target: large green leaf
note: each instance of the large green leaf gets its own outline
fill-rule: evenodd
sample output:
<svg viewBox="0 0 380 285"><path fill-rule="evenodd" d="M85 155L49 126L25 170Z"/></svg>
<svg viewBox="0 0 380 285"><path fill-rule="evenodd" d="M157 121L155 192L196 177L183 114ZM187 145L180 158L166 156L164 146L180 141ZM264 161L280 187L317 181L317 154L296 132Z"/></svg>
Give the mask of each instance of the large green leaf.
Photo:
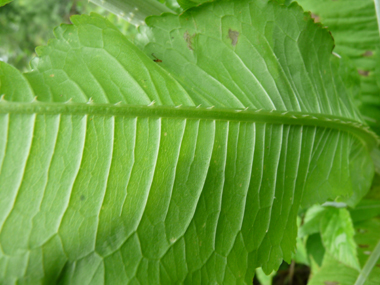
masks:
<svg viewBox="0 0 380 285"><path fill-rule="evenodd" d="M262 267L267 274L279 266L283 258L290 260L295 247L297 212L301 202L305 205L354 193L359 198L367 192L373 175L373 166L369 153L378 140L365 126L346 90L334 62L330 60L333 42L328 32L318 26L296 5L286 7L263 0L245 0L234 3L223 1L203 5L179 16L171 15L150 18L145 36L151 40L144 47L145 54L132 44L106 20L97 15L72 17L73 25L63 25L55 30L56 39L37 49L39 57L33 64L33 71L23 75L8 65L0 62L0 94L5 94L0 106L0 279L2 283L70 283L74 284L105 283L115 284L132 283L251 283L255 267Z"/></svg>

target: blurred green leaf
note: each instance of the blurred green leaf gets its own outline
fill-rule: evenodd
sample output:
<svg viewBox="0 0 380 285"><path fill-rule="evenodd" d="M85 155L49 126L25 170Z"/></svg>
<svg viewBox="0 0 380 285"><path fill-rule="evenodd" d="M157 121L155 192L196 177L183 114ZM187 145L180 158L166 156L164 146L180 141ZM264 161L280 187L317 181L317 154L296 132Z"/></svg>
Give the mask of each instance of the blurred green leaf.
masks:
<svg viewBox="0 0 380 285"><path fill-rule="evenodd" d="M302 224L299 230L299 236L300 238L320 232L320 222L322 218L327 210L326 208L319 205L314 205L308 209L306 213Z"/></svg>
<svg viewBox="0 0 380 285"><path fill-rule="evenodd" d="M261 268L257 268L256 271L256 276L259 281L261 285L272 285L272 281L274 276L275 276L276 272L275 271L271 273L268 276Z"/></svg>
<svg viewBox="0 0 380 285"><path fill-rule="evenodd" d="M359 275L359 271L347 266L331 256L327 254L319 271L312 275L308 285L318 285L322 284L329 285L354 285ZM355 241L358 245L358 255L361 267L363 267L377 244L380 240L380 220L376 218L355 224L356 233L355 237ZM364 284L367 285L376 285L380 284L380 261L379 259L373 268L369 276Z"/></svg>
<svg viewBox="0 0 380 285"><path fill-rule="evenodd" d="M5 5L13 1L14 0L0 0L0 7Z"/></svg>
<svg viewBox="0 0 380 285"><path fill-rule="evenodd" d="M320 233L316 233L307 237L306 246L307 253L317 264L320 267L322 264L323 259L326 251L322 242L321 235Z"/></svg>
<svg viewBox="0 0 380 285"><path fill-rule="evenodd" d="M341 262L354 268L359 269L359 263L357 259L356 248L353 236L354 236L354 231L352 221L348 210L344 208L340 208L317 206L312 206L306 213L303 224L299 230L299 237L309 236L307 241L308 253L312 246L313 248L313 252L318 251L318 236L321 235L321 240L327 252ZM320 255L314 256L314 260L320 265L323 257L323 251Z"/></svg>
<svg viewBox="0 0 380 285"><path fill-rule="evenodd" d="M323 243L328 253L340 262L358 270L360 269L360 267L357 255L356 245L354 239L354 230L352 221L348 210L343 208L339 209L331 207L328 207L323 216L320 222L320 231Z"/></svg>
<svg viewBox="0 0 380 285"><path fill-rule="evenodd" d="M364 221L380 215L380 200L371 200L363 199L354 209L350 209L350 213L353 221L354 223Z"/></svg>
<svg viewBox="0 0 380 285"><path fill-rule="evenodd" d="M120 17L133 24L137 26L143 24L146 17L153 15L159 15L163 13L168 12L175 13L170 8L156 0L89 0L93 3Z"/></svg>

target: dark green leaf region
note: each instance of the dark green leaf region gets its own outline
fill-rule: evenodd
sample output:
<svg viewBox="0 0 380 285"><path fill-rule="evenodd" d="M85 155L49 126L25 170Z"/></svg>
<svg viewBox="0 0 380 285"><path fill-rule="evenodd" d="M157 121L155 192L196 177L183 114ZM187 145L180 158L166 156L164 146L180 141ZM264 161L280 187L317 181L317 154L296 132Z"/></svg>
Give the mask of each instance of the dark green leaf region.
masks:
<svg viewBox="0 0 380 285"><path fill-rule="evenodd" d="M55 30L55 37L46 46L37 48L38 57L32 64L33 72L23 74L0 61L0 146L0 284L251 284L255 268L262 267L267 274L279 266L283 259L289 261L295 249L297 229L296 220L299 207L340 197L353 206L368 191L373 173L373 165L369 153L379 142L361 118L331 56L333 41L329 33L318 25L294 3L288 7L266 0L244 0L240 1L216 1L192 8L180 15L167 14L148 18L146 27L141 29L137 46L128 41L111 23L96 14L71 17L74 25L62 25Z"/></svg>

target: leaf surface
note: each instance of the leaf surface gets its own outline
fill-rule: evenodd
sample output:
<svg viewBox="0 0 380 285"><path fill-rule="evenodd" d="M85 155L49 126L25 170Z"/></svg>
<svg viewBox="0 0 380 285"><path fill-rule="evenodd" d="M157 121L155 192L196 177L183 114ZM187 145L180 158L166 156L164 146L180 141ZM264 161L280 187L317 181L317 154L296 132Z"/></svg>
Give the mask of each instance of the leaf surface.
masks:
<svg viewBox="0 0 380 285"><path fill-rule="evenodd" d="M255 267L262 267L267 274L280 265L283 258L290 260L294 248L297 229L296 219L299 206L354 193L358 198L368 190L374 169L368 152L377 144L377 138L365 127L330 58L332 43L330 35L318 26L297 6L286 7L262 0L245 0L235 4L225 1L203 5L179 16L165 15L149 19L146 36L152 41L142 51L132 44L106 20L97 15L72 17L73 25L62 25L55 30L55 37L47 46L38 48L32 72L23 75L4 63L0 63L0 94L5 94L0 106L0 279L3 283L56 282L75 284L109 283L120 284L137 282L144 283L251 283Z"/></svg>
<svg viewBox="0 0 380 285"><path fill-rule="evenodd" d="M349 57L353 62L359 75L361 84L360 97L360 109L370 126L379 133L380 127L379 113L380 107L380 87L376 69L379 65L380 58L378 50L380 46L380 38L375 9L374 0L363 0L359 1L351 0L334 1L326 0L317 1L311 0L298 0L297 2L306 10L311 12L313 17L316 22L320 22L332 32L336 45L334 51L339 55Z"/></svg>
<svg viewBox="0 0 380 285"><path fill-rule="evenodd" d="M345 265L339 262L331 256L326 255L321 268L317 273L313 275L308 284L312 285L321 284L335 284L350 285L354 284L358 277L359 271ZM378 217L370 220L365 221L355 224L355 228L357 233L355 236L355 240L358 245L358 255L361 266L363 267L369 256L376 246L380 239L380 235L378 230L380 225ZM367 285L372 285L379 284L380 280L380 260L378 260L364 284Z"/></svg>
<svg viewBox="0 0 380 285"><path fill-rule="evenodd" d="M0 7L5 5L13 1L14 0L0 0Z"/></svg>

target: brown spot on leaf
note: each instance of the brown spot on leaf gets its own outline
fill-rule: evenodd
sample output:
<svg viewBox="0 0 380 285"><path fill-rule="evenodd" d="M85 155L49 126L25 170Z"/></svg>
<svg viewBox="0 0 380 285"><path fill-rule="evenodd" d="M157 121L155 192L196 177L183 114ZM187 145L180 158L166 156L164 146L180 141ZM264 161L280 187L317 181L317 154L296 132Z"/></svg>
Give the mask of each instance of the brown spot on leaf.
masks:
<svg viewBox="0 0 380 285"><path fill-rule="evenodd" d="M373 52L371 50L367 50L366 52L361 55L364 57L368 57L373 56Z"/></svg>
<svg viewBox="0 0 380 285"><path fill-rule="evenodd" d="M235 31L231 29L230 28L228 32L228 36L231 40L231 42L232 46L236 46L237 42L238 44L239 32L237 31Z"/></svg>
<svg viewBox="0 0 380 285"><path fill-rule="evenodd" d="M337 285L340 283L336 281L324 281L324 284L327 285Z"/></svg>
<svg viewBox="0 0 380 285"><path fill-rule="evenodd" d="M52 74L48 76L53 77L56 75Z"/></svg>
<svg viewBox="0 0 380 285"><path fill-rule="evenodd" d="M190 50L194 50L192 44L193 46L193 39L196 35L196 33L195 33L192 35L190 35L190 34L187 30L184 34L184 38L187 44L187 46L189 49Z"/></svg>
<svg viewBox="0 0 380 285"><path fill-rule="evenodd" d="M319 23L320 22L320 18L317 14L311 13L311 18L313 19L315 23Z"/></svg>
<svg viewBox="0 0 380 285"><path fill-rule="evenodd" d="M154 54L153 52L152 55L155 59L153 61L157 63L161 63L163 61L161 59L157 58Z"/></svg>
<svg viewBox="0 0 380 285"><path fill-rule="evenodd" d="M359 244L357 245L361 248L367 248L370 246L368 245L363 244Z"/></svg>
<svg viewBox="0 0 380 285"><path fill-rule="evenodd" d="M369 71L365 70L358 70L359 75L367 77L369 75Z"/></svg>

